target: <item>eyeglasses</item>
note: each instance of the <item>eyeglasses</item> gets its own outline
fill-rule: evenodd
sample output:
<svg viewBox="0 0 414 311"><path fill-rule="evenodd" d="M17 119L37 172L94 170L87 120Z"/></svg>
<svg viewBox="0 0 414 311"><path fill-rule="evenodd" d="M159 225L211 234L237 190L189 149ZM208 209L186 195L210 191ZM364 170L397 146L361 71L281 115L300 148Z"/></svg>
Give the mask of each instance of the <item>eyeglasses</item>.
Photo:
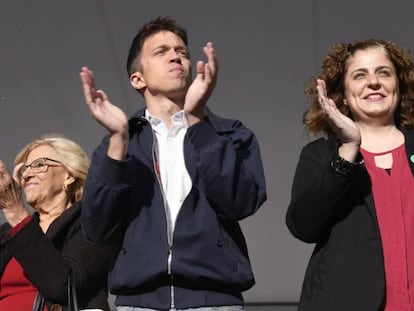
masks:
<svg viewBox="0 0 414 311"><path fill-rule="evenodd" d="M60 165L52 165L47 163L47 161L49 161L61 164L61 162L56 160L51 159L46 157L42 157L42 158L35 159L32 163L22 166L21 170L20 168L20 173L21 175L30 167L33 172L36 173L46 172L49 166L62 166Z"/></svg>

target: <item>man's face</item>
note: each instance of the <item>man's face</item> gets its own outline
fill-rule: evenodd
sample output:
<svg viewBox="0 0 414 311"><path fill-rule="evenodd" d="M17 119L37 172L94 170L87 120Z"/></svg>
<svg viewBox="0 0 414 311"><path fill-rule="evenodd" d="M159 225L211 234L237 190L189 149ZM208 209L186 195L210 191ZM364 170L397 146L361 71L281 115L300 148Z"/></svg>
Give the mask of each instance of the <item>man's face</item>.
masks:
<svg viewBox="0 0 414 311"><path fill-rule="evenodd" d="M172 99L177 98L182 98L185 94L188 87L191 81L191 65L188 50L185 44L180 37L173 33L168 31L161 31L147 38L142 47L140 58L141 68L140 72L144 88L153 96L166 96Z"/></svg>

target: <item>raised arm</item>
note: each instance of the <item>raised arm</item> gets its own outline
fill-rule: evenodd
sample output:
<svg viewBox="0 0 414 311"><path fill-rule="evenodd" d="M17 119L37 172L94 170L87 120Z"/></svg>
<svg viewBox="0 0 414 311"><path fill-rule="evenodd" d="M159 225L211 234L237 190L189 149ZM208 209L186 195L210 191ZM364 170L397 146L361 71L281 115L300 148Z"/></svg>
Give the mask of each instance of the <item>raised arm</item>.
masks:
<svg viewBox="0 0 414 311"><path fill-rule="evenodd" d="M221 217L236 221L240 220L256 212L266 199L266 191L265 180L259 146L254 134L238 121L223 119L213 115L209 115L208 119L200 122L189 128L187 135L186 153L191 153L191 157L187 158L189 168L194 167L198 173L196 183L205 190L206 195L211 205Z"/></svg>
<svg viewBox="0 0 414 311"><path fill-rule="evenodd" d="M88 68L83 67L80 74L85 100L91 115L95 120L108 130L109 134L101 145L95 150L84 189L83 198L83 208L81 214L81 220L85 234L89 240L95 243L100 243L108 240L122 223L122 202L130 188L129 186L124 184L124 178L127 168L125 159L127 152L129 136L128 131L128 121L124 112L119 108L111 103L104 91L96 89L94 75Z"/></svg>
<svg viewBox="0 0 414 311"><path fill-rule="evenodd" d="M361 143L361 134L357 124L353 120L346 116L338 110L335 102L327 96L326 84L324 80L318 79L317 82L317 89L319 102L331 126L337 135L340 143L338 154L347 161L354 162L359 152L359 148Z"/></svg>
<svg viewBox="0 0 414 311"><path fill-rule="evenodd" d="M358 165L354 167L351 174L342 174L335 170L332 165L333 161L338 155L338 143L336 139L332 138L329 139L321 138L304 147L301 153L293 181L291 195L291 199L286 216L286 222L289 229L293 235L304 242L313 243L324 241L327 237L334 224L340 220L359 200L363 200L368 191L370 190L368 173L363 165Z"/></svg>
<svg viewBox="0 0 414 311"><path fill-rule="evenodd" d="M208 61L205 64L202 60L197 62L196 67L197 74L193 82L189 88L186 95L184 107L188 123L191 126L203 119L205 114L205 107L208 99L212 93L216 84L218 69L218 62L212 42L208 42L203 49Z"/></svg>
<svg viewBox="0 0 414 311"><path fill-rule="evenodd" d="M20 183L19 178L19 172L23 164L23 163L18 164L14 169L12 178L7 168L4 163L0 159L0 207L2 210L4 215L10 226L14 227L30 214L28 212L25 208L22 200Z"/></svg>
<svg viewBox="0 0 414 311"><path fill-rule="evenodd" d="M266 188L260 152L258 143L253 133L238 121L232 120L225 120L211 115L209 120L205 119L205 109L207 101L212 93L216 84L218 71L218 62L212 42L208 42L203 50L207 58L207 62L197 61L197 74L186 95L184 109L190 127L187 134L186 154L192 154L188 167L195 167L198 172L200 186L205 187L205 192L212 206L220 216L236 221L255 213L266 199Z"/></svg>
<svg viewBox="0 0 414 311"><path fill-rule="evenodd" d="M110 140L107 152L107 155L113 159L117 160L121 160L125 159L127 151L129 138L128 131L128 120L124 112L118 107L112 104L103 90L96 89L93 72L86 67L83 67L80 72L80 76L84 94L86 104L92 117L99 123L108 130L110 136Z"/></svg>

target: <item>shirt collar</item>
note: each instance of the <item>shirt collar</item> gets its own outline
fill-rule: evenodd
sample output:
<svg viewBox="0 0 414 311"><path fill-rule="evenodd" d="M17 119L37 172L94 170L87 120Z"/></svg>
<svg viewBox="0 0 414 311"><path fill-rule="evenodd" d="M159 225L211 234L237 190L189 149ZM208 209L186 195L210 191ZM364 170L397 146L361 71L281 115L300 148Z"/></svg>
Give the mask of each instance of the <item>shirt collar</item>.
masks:
<svg viewBox="0 0 414 311"><path fill-rule="evenodd" d="M182 110L175 113L171 116L171 119L173 126L188 127L187 120L185 116L184 110ZM151 114L148 110L149 109L145 109L145 117L152 126L156 127L164 123L161 119Z"/></svg>
<svg viewBox="0 0 414 311"><path fill-rule="evenodd" d="M188 125L187 120L185 116L184 110L182 110L177 112L171 116L172 125L171 129L173 129L188 128ZM155 130L161 130L159 129L164 128L166 129L164 122L159 118L149 113L149 112L147 108L145 111L145 117L151 125Z"/></svg>

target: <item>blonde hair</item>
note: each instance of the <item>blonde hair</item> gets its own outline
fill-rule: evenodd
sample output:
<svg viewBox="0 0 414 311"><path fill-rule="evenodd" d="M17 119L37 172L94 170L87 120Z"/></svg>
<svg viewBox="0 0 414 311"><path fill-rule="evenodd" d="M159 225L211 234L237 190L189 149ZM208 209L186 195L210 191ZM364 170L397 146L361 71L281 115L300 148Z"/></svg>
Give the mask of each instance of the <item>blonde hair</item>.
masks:
<svg viewBox="0 0 414 311"><path fill-rule="evenodd" d="M67 190L68 198L71 203L79 201L82 199L83 190L86 178L90 163L90 160L80 145L69 139L59 134L47 134L35 140L24 147L16 156L14 160L14 165L26 161L30 152L38 147L46 145L52 147L61 158L61 161L63 165L72 176L76 178L76 181L69 186Z"/></svg>

